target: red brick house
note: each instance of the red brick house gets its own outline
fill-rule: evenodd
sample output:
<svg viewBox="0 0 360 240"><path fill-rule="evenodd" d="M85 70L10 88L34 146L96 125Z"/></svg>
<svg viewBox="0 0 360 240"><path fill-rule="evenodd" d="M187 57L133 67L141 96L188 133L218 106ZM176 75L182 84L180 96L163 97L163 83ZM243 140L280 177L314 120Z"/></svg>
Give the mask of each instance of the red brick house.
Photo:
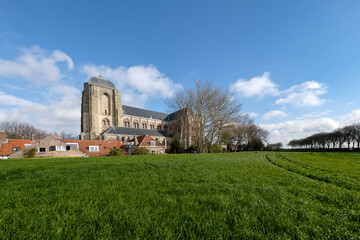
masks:
<svg viewBox="0 0 360 240"><path fill-rule="evenodd" d="M0 159L7 159L12 154L22 150L29 146L30 146L38 141L39 140L33 140L35 141L24 139L6 139L5 141L0 143Z"/></svg>
<svg viewBox="0 0 360 240"><path fill-rule="evenodd" d="M151 154L164 154L165 152L166 146L148 135L136 136L135 134L134 138L129 141L125 146L126 149L128 154L132 154L135 150L137 148L144 148L148 149Z"/></svg>
<svg viewBox="0 0 360 240"><path fill-rule="evenodd" d="M66 144L78 149L84 153L88 156L105 156L110 155L110 150L116 148L123 148L124 145L123 142L114 140L60 140Z"/></svg>
<svg viewBox="0 0 360 240"><path fill-rule="evenodd" d="M122 141L109 140L70 140L58 139L57 137L50 135L41 140L13 139L7 139L6 133L0 133L0 159L17 158L21 158L26 156L27 150L36 147L37 149L35 157L50 157L54 156L58 157L67 156L105 156L110 155L110 150L116 148L121 148L125 146Z"/></svg>

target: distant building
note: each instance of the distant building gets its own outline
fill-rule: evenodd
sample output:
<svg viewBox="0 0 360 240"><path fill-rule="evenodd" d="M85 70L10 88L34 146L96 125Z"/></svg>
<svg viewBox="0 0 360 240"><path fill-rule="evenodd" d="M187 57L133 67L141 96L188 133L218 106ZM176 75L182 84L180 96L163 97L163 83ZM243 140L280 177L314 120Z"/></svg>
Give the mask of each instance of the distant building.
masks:
<svg viewBox="0 0 360 240"><path fill-rule="evenodd" d="M187 125L179 126L178 121L178 113L172 113L170 114L137 108L121 104L121 99L120 92L112 82L102 77L91 77L88 82L84 83L84 89L82 93L81 118L81 129L80 140L107 140L111 139L118 140L125 142L130 140L134 134L138 135L147 135L158 141L167 147L174 137L178 137L180 141L186 148L191 145L192 138L190 132L190 126Z"/></svg>

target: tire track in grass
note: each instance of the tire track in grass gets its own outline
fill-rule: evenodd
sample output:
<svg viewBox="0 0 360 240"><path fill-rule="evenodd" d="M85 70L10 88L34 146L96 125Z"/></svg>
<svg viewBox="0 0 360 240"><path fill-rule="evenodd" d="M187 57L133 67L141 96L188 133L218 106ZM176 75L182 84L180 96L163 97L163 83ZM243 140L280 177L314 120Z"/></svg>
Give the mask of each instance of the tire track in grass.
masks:
<svg viewBox="0 0 360 240"><path fill-rule="evenodd" d="M298 162L294 161L291 160L281 155L280 152L276 152L276 156L280 159L288 162L301 167L305 169L320 171L326 173L330 174L336 177L338 176L346 177L344 176L342 175L337 172L329 170L319 168L311 166L306 164L302 164ZM346 176L347 179L348 178L356 182L357 183L353 183L356 184L360 185L360 179L354 176Z"/></svg>
<svg viewBox="0 0 360 240"><path fill-rule="evenodd" d="M339 187L343 189L355 191L359 191L360 190L356 189L342 185L337 184L328 180L317 176L313 174L303 174L299 171L297 171L294 169L290 168L290 166L286 167L272 161L267 154L266 154L262 156L263 160L269 164L282 169L286 171L291 172L295 174L299 175L312 180L326 183L335 186ZM283 160L276 156L274 157L276 157L280 160ZM304 170L306 170L305 167Z"/></svg>

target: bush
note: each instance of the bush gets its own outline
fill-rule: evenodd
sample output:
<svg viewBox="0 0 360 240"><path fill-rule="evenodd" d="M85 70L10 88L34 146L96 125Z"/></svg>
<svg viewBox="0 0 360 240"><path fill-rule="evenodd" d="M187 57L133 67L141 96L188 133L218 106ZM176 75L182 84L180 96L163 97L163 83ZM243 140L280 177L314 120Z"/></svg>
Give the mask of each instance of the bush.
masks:
<svg viewBox="0 0 360 240"><path fill-rule="evenodd" d="M185 152L188 153L195 153L195 151L197 151L196 147L193 145L192 145L186 149Z"/></svg>
<svg viewBox="0 0 360 240"><path fill-rule="evenodd" d="M179 140L175 138L171 143L170 146L170 153L183 153L183 148Z"/></svg>
<svg viewBox="0 0 360 240"><path fill-rule="evenodd" d="M133 154L136 155L148 155L150 153L148 149L139 147L137 148L136 148Z"/></svg>
<svg viewBox="0 0 360 240"><path fill-rule="evenodd" d="M120 156L124 155L124 150L121 148L113 148L115 149L111 149L110 152L110 156Z"/></svg>
<svg viewBox="0 0 360 240"><path fill-rule="evenodd" d="M32 149L28 149L25 154L26 154L26 157L29 158L34 158L37 151L37 148L30 148Z"/></svg>
<svg viewBox="0 0 360 240"><path fill-rule="evenodd" d="M220 153L223 151L221 149L221 145L219 144L214 144L211 148L211 153Z"/></svg>

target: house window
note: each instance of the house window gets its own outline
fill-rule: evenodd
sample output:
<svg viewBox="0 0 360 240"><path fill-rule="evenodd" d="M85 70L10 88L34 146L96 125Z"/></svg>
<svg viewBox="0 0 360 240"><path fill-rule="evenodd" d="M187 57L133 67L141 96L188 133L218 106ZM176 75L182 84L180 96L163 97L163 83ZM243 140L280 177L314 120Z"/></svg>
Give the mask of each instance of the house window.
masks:
<svg viewBox="0 0 360 240"><path fill-rule="evenodd" d="M38 149L38 153L39 152L41 153L46 152L46 148L44 147L39 147Z"/></svg>
<svg viewBox="0 0 360 240"><path fill-rule="evenodd" d="M133 126L135 128L139 128L139 123L134 123Z"/></svg>
<svg viewBox="0 0 360 240"><path fill-rule="evenodd" d="M155 128L155 127L154 123L151 123L150 125L150 129L154 130Z"/></svg>
<svg viewBox="0 0 360 240"><path fill-rule="evenodd" d="M156 142L154 141L150 141L149 143L150 147L155 147L156 146Z"/></svg>
<svg viewBox="0 0 360 240"><path fill-rule="evenodd" d="M11 150L15 151L19 151L20 149L20 147L13 147L13 149Z"/></svg>
<svg viewBox="0 0 360 240"><path fill-rule="evenodd" d="M167 131L168 129L168 127L165 123L164 127L164 131Z"/></svg>
<svg viewBox="0 0 360 240"><path fill-rule="evenodd" d="M88 147L89 151L90 152L99 152L99 146L90 146Z"/></svg>
<svg viewBox="0 0 360 240"><path fill-rule="evenodd" d="M79 149L78 144L79 143L65 143L75 149Z"/></svg>
<svg viewBox="0 0 360 240"><path fill-rule="evenodd" d="M103 120L103 126L107 125L106 124L105 120Z"/></svg>
<svg viewBox="0 0 360 240"><path fill-rule="evenodd" d="M62 145L59 145L55 147L55 150L58 151L66 151L66 146Z"/></svg>
<svg viewBox="0 0 360 240"><path fill-rule="evenodd" d="M143 129L147 129L147 124L146 123L142 123L142 127Z"/></svg>
<svg viewBox="0 0 360 240"><path fill-rule="evenodd" d="M151 154L156 154L156 152L157 151L153 150L152 149Z"/></svg>

